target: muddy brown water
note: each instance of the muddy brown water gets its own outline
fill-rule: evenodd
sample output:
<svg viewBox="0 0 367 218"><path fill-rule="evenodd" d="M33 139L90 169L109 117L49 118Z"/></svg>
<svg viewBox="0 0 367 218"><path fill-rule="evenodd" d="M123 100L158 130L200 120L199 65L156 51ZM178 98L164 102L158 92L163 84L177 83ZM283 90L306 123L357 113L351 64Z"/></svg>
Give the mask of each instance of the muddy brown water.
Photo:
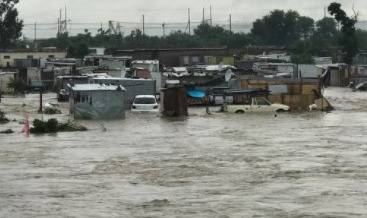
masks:
<svg viewBox="0 0 367 218"><path fill-rule="evenodd" d="M86 132L24 137L20 132L22 126L18 121L0 126L0 130L12 128L18 132L10 135L0 135L0 217L367 217L367 93L334 88L327 90L325 94L337 110L329 113L322 112L281 114L276 117L272 114L266 115L235 115L223 114L205 115L205 109L198 108L190 110L191 116L183 120L168 120L149 114L127 114L127 120L107 122L81 122L91 130ZM12 118L21 119L23 110L37 110L36 95L30 95L23 99L4 98L0 109L7 111ZM58 119L69 119L64 115L59 115ZM26 106L22 108L21 103L26 101ZM34 118L40 115L30 114Z"/></svg>

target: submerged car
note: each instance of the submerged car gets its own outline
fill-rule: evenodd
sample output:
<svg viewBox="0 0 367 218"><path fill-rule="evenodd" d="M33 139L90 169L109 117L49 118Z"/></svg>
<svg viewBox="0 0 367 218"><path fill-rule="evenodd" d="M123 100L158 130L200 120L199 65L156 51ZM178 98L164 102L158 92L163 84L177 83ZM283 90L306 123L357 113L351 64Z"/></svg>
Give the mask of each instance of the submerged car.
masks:
<svg viewBox="0 0 367 218"><path fill-rule="evenodd" d="M159 111L159 107L157 102L155 96L151 95L139 95L137 96L136 96L133 102L131 110L133 112L157 112Z"/></svg>
<svg viewBox="0 0 367 218"><path fill-rule="evenodd" d="M290 110L290 107L286 105L282 104L272 103L270 101L263 97L253 97L243 104L228 104L223 106L223 111L231 113L236 113L240 114L254 112L285 112Z"/></svg>

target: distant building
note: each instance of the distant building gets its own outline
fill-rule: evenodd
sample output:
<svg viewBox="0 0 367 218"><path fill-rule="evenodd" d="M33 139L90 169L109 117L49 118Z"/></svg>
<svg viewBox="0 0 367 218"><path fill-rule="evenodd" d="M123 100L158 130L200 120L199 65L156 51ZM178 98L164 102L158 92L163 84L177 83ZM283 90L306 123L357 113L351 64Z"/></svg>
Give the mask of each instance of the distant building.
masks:
<svg viewBox="0 0 367 218"><path fill-rule="evenodd" d="M0 67L5 68L12 68L17 67L16 62L16 60L26 60L53 59L59 59L66 58L67 54L65 50L59 50L52 48L47 48L49 49L31 50L27 49L23 50L0 50ZM34 64L30 63L23 67L25 68L34 66Z"/></svg>
<svg viewBox="0 0 367 218"><path fill-rule="evenodd" d="M115 50L110 52L114 56L130 56L136 60L158 60L163 65L170 67L183 66L187 65L188 66L199 64L207 64L206 61L213 61L208 57L221 57L232 56L232 55L228 48L224 47L218 48L185 48L163 49L146 49L124 50Z"/></svg>
<svg viewBox="0 0 367 218"><path fill-rule="evenodd" d="M100 47L93 47L89 48L89 55L103 55L105 54L105 50L107 49Z"/></svg>

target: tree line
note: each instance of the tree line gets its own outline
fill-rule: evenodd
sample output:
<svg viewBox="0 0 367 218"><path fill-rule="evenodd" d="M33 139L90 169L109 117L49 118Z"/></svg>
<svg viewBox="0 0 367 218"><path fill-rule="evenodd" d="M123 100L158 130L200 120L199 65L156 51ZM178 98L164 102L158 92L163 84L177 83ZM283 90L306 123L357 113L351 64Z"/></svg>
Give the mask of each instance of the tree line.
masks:
<svg viewBox="0 0 367 218"><path fill-rule="evenodd" d="M57 35L56 37L37 41L37 47L55 47L68 50L68 57L83 58L88 52L88 47L103 47L113 49L168 48L207 47L220 47L225 46L229 48L243 48L250 45L269 46L279 46L286 47L292 54L292 61L298 63L312 63L312 56L334 56L341 51L346 63L351 63L354 55L360 50L367 49L367 31L356 29L357 16L349 17L341 8L340 3L332 3L328 8L330 16L316 21L310 17L300 15L297 11L291 10L287 11L281 10L273 10L267 15L254 21L252 29L249 33L236 33L217 25L211 25L206 22L201 23L198 27L194 29L194 33L190 35L181 31L172 32L166 36L149 36L144 34L138 29L126 35L120 34L113 34L105 29L100 28L95 36L87 29L82 33L75 36L70 36L66 33ZM24 48L28 46L34 47L36 45L30 40L25 39L19 40L21 33L22 21L17 18L18 13L14 7L18 0L4 0L0 5L0 47L4 48L13 47Z"/></svg>

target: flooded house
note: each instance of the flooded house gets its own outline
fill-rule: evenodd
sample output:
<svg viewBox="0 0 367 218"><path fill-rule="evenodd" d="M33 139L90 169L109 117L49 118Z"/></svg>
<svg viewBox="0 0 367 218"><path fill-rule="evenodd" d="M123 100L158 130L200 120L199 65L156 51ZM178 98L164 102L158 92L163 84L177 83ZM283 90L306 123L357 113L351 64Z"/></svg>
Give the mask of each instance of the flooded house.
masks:
<svg viewBox="0 0 367 218"><path fill-rule="evenodd" d="M133 78L151 79L155 81L156 81L156 93L159 93L161 88L163 87L162 80L162 75L160 71L160 62L157 60L136 60L131 62L131 75L129 75Z"/></svg>
<svg viewBox="0 0 367 218"><path fill-rule="evenodd" d="M91 81L92 83L99 84L111 85L120 86L124 87L126 89L125 102L125 107L126 109L130 109L130 107L136 95L156 95L156 81L155 81L151 79L143 79L123 78L119 78L109 77L105 78L101 77L96 77L98 78L92 78Z"/></svg>
<svg viewBox="0 0 367 218"><path fill-rule="evenodd" d="M121 119L125 118L125 96L126 90L121 86L108 85L100 84L78 84L69 87L71 91L69 100L70 104L70 114L76 119Z"/></svg>
<svg viewBox="0 0 367 218"><path fill-rule="evenodd" d="M346 87L349 85L351 76L350 75L349 69L347 64L341 63L334 63L336 64L318 65L316 66L322 70L321 80L322 84L326 87L330 86L335 87Z"/></svg>
<svg viewBox="0 0 367 218"><path fill-rule="evenodd" d="M58 76L56 79L53 89L57 94L57 98L59 102L66 101L68 101L70 94L70 90L68 85L73 86L76 84L88 84L89 82L89 77L85 75L79 76L75 76L69 75L71 76Z"/></svg>

